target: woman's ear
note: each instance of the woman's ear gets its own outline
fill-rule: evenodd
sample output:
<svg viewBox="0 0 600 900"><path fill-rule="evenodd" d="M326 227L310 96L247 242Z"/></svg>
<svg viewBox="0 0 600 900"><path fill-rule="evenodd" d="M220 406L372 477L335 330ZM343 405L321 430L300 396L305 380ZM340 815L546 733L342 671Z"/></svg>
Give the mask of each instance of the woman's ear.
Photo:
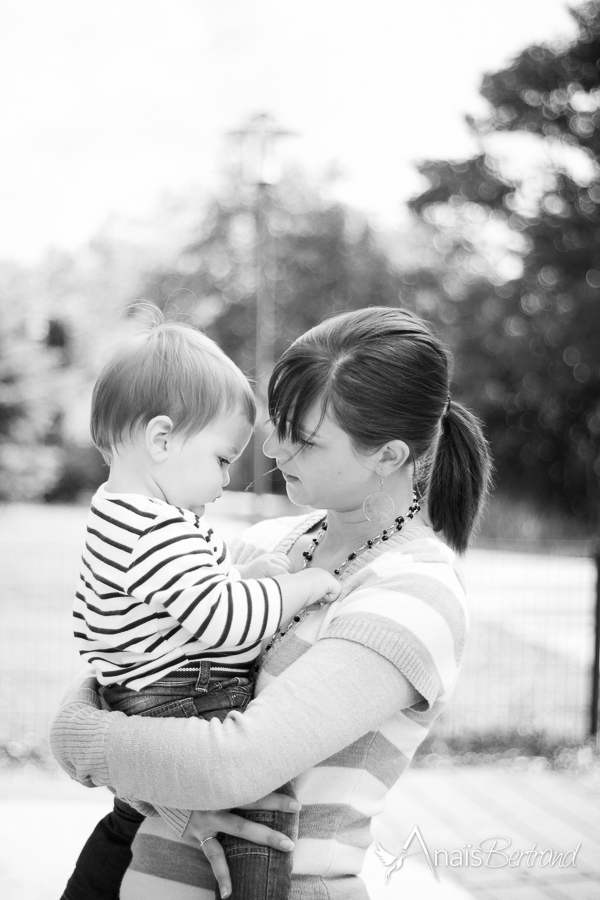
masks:
<svg viewBox="0 0 600 900"><path fill-rule="evenodd" d="M401 469L406 463L410 461L410 450L408 446L405 442L398 439L387 442L377 453L375 456L376 461L385 477Z"/></svg>
<svg viewBox="0 0 600 900"><path fill-rule="evenodd" d="M166 459L169 447L168 438L173 428L173 423L169 416L160 415L155 417L149 421L145 429L145 445L147 451L154 462L159 463Z"/></svg>

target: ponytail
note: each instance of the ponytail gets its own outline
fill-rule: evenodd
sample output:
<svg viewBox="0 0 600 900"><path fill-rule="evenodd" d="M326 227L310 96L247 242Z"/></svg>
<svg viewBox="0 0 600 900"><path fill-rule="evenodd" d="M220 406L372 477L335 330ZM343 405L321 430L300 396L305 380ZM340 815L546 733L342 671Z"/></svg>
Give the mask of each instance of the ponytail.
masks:
<svg viewBox="0 0 600 900"><path fill-rule="evenodd" d="M428 505L430 520L435 531L441 531L450 545L460 554L466 550L489 490L492 468L490 453L479 420L463 406L452 400L441 420L441 431L432 465L428 490Z"/></svg>

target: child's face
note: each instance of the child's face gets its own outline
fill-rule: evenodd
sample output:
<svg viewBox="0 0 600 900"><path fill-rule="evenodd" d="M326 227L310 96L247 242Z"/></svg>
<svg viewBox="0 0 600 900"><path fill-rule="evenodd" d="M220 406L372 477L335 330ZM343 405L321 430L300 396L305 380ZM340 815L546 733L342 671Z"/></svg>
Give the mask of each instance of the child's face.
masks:
<svg viewBox="0 0 600 900"><path fill-rule="evenodd" d="M199 516L203 515L205 505L221 496L222 490L230 481L229 467L241 454L249 442L252 429L245 416L238 410L215 419L199 432L188 436L177 434L168 438L169 453L161 467L156 479L168 503L190 510Z"/></svg>

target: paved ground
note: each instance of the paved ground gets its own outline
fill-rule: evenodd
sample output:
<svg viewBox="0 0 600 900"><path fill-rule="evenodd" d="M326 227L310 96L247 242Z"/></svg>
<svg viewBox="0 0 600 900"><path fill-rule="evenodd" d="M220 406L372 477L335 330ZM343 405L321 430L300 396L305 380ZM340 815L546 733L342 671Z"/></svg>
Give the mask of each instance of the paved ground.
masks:
<svg viewBox="0 0 600 900"><path fill-rule="evenodd" d="M60 773L49 773L30 768L0 771L0 893L2 900L58 900L82 844L94 825L111 806L108 792L101 790L88 790L70 781ZM372 900L396 900L399 885L402 889L402 900L470 900L470 895L447 879L437 883L423 866L415 864L401 874L401 882L393 880L386 886L384 868L372 852L368 858L365 874Z"/></svg>
<svg viewBox="0 0 600 900"><path fill-rule="evenodd" d="M416 836L407 850L418 852L385 880L385 868L372 852L368 856L364 874L372 900L575 900L600 900L600 783L555 772L505 770L496 766L409 770L395 790L394 815L379 827L378 837L384 847L395 855L416 826L424 843L421 847ZM0 892L3 900L57 900L84 839L111 803L106 791L84 789L57 773L28 768L0 770ZM564 853L578 849L573 866L547 865L548 855L529 866L524 856L519 866L507 866L499 851L506 846L506 852L531 850L533 848ZM495 835L498 848L478 867L466 865L466 850L472 851L480 841L491 851ZM423 845L436 865L439 881L434 878L423 851Z"/></svg>
<svg viewBox="0 0 600 900"><path fill-rule="evenodd" d="M455 850L459 852L438 855L440 877L449 877L479 900L600 900L600 781L554 772L536 771L530 766L528 770L518 771L492 767L464 767L414 770L397 786L394 821L403 842L417 823L430 853L435 849ZM484 858L481 866L465 865L466 851L473 851L482 840L488 852L493 848L493 835L497 838L496 851ZM520 865L508 865L500 850L507 854L534 849L548 851L543 857L521 856ZM563 854L563 866L549 865L550 851ZM446 865L446 860L464 864L452 868ZM575 855L575 865L564 865ZM401 876L401 872L392 874L390 881ZM577 854L565 855L579 846Z"/></svg>

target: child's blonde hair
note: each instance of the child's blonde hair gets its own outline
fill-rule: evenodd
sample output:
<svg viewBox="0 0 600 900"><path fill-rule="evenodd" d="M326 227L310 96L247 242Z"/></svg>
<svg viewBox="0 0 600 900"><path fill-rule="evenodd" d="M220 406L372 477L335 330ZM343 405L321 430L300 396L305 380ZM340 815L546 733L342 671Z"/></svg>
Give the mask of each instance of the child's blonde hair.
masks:
<svg viewBox="0 0 600 900"><path fill-rule="evenodd" d="M168 415L174 423L172 433L181 432L187 435L198 433L219 415L239 407L251 426L255 424L256 406L251 386L241 371L212 340L189 325L173 321L165 322L162 313L155 307L144 304L142 310L149 321L147 330L118 345L104 366L95 384L92 400L91 427L92 438L107 463L111 462L113 448L138 427L145 427L155 416Z"/></svg>

